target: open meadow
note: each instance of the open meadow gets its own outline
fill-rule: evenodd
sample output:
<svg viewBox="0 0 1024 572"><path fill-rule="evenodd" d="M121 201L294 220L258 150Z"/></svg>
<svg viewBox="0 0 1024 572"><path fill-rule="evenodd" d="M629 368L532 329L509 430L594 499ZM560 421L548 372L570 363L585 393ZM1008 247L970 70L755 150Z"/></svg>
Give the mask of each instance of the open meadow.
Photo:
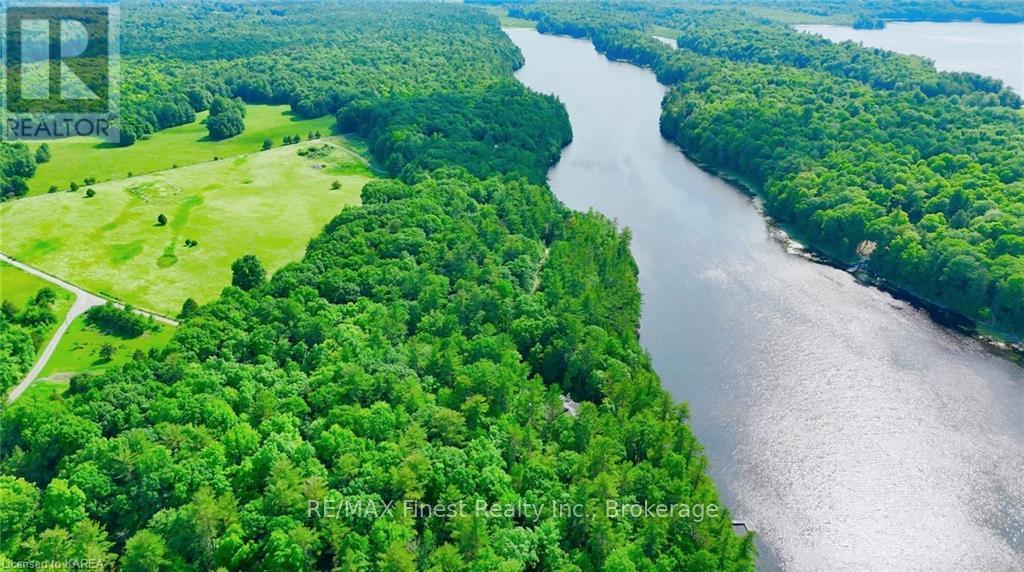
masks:
<svg viewBox="0 0 1024 572"><path fill-rule="evenodd" d="M94 178L99 183L149 173L210 161L217 157L222 159L260 150L265 139L270 139L275 147L281 145L283 137L299 135L305 140L309 132L319 131L324 136L331 134L334 127L334 117L329 115L314 119L301 119L295 116L287 105L248 105L246 109L245 132L231 138L218 141L209 139L207 127L202 123L208 112L199 113L195 122L160 131L127 147L119 147L91 138L78 137L48 141L53 157L51 161L39 165L35 176L29 180L29 195L45 194L54 185L61 191L67 190L72 181L83 185L86 178Z"/></svg>
<svg viewBox="0 0 1024 572"><path fill-rule="evenodd" d="M42 279L0 260L0 300L6 300L21 308L42 288L49 287L56 293L56 299L53 310L63 316L73 301L73 296L68 292Z"/></svg>
<svg viewBox="0 0 1024 572"><path fill-rule="evenodd" d="M158 348L167 344L173 336L175 328L165 324L160 324L155 332L146 332L134 338L128 338L104 333L87 324L84 316L80 316L74 321L61 339L55 351L40 374L40 380L51 378L62 379L73 373L97 373L130 361L136 351L148 352L150 348ZM103 346L108 345L113 349L113 354L107 358L102 355Z"/></svg>
<svg viewBox="0 0 1024 572"><path fill-rule="evenodd" d="M361 188L372 175L364 160L337 136L144 175L85 187L76 192L58 192L0 204L0 223L4 227L0 248L5 254L94 292L166 315L176 315L186 297L202 302L212 300L231 280L230 262L245 254L256 254L270 271L301 257L309 240L346 205L358 204ZM303 148L319 150L304 157L297 153ZM114 160L103 159L107 169Z"/></svg>

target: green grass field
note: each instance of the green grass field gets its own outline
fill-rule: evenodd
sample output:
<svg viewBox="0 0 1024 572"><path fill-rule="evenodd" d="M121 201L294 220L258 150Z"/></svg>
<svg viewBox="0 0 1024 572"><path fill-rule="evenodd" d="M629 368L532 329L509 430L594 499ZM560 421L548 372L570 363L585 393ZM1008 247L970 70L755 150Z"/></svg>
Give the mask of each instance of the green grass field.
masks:
<svg viewBox="0 0 1024 572"><path fill-rule="evenodd" d="M136 350L146 352L151 348L158 348L168 344L176 329L162 323L158 332L148 332L136 338L123 338L104 334L86 325L84 316L79 316L71 325L59 343L57 348L40 374L40 380L51 377L66 378L71 374L89 372L96 373L125 363L131 359ZM116 348L116 352L108 361L100 358L100 350L107 342Z"/></svg>
<svg viewBox="0 0 1024 572"><path fill-rule="evenodd" d="M362 157L343 146L343 139L333 138L299 144L92 186L96 194L88 199L84 191L54 193L0 204L0 251L84 288L159 313L175 316L184 300L190 296L201 303L213 299L230 281L230 263L244 254L257 254L269 272L303 255L308 240L345 206L358 203L360 190L371 174ZM298 156L299 148L331 144L328 155L318 158ZM168 218L165 227L155 224L160 213ZM198 246L185 247L186 239L198 240ZM339 181L341 189L331 189L333 181Z"/></svg>
<svg viewBox="0 0 1024 572"><path fill-rule="evenodd" d="M75 137L48 142L53 158L50 162L39 165L36 175L29 181L29 195L45 194L53 184L62 191L67 189L72 181L82 184L87 177L102 182L127 178L129 174L140 175L213 160L214 157L227 158L260 150L265 139L270 138L277 147L285 135L300 135L304 140L310 131L319 131L325 136L333 132L335 120L331 115L309 120L298 119L291 112L289 106L248 105L244 132L236 137L220 141L209 140L206 126L200 122L207 116L205 112L198 114L197 122L161 131L128 147L116 147L91 138Z"/></svg>
<svg viewBox="0 0 1024 572"><path fill-rule="evenodd" d="M523 19L509 16L506 9L501 7L488 7L484 9L489 13L498 17L501 28L536 28L536 23L530 20Z"/></svg>
<svg viewBox="0 0 1024 572"><path fill-rule="evenodd" d="M74 300L71 293L48 282L4 262L0 261L0 299L10 301L20 308L24 307L27 302L42 288L49 287L57 294L57 300L54 306L55 313L60 313L60 317L64 316Z"/></svg>
<svg viewBox="0 0 1024 572"><path fill-rule="evenodd" d="M662 26L655 25L650 28L649 32L653 35L671 39L677 39L681 35L681 31L675 29Z"/></svg>

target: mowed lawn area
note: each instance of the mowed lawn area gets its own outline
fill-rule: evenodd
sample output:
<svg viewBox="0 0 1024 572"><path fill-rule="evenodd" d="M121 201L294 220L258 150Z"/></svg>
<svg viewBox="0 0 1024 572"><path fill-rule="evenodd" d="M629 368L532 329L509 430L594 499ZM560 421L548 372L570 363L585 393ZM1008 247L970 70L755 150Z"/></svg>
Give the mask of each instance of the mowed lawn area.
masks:
<svg viewBox="0 0 1024 572"><path fill-rule="evenodd" d="M56 293L57 300L53 308L56 313L63 310L59 317L63 318L73 301L73 295L68 291L0 260L0 300L6 300L12 302L20 309L42 288L49 287ZM0 233L0 241L4 235Z"/></svg>
<svg viewBox="0 0 1024 572"><path fill-rule="evenodd" d="M259 151L265 139L270 138L275 147L281 145L283 137L299 135L305 140L309 132L320 131L323 136L331 135L335 122L333 115L304 121L294 116L287 105L248 105L246 109L245 130L242 134L222 141L209 140L206 126L202 122L208 113L198 113L196 122L160 131L127 147L117 147L92 138L68 138L48 142L52 153L52 161L38 166L37 173L29 182L29 195L46 194L52 185L62 191L68 189L72 181L83 185L86 178L94 178L99 182L128 178L130 174L139 175L210 161L215 157L224 158Z"/></svg>
<svg viewBox="0 0 1024 572"><path fill-rule="evenodd" d="M88 372L97 373L130 361L136 351L148 352L152 348L164 347L174 335L175 327L160 323L158 331L145 333L135 338L125 338L105 334L87 325L84 316L79 316L71 325L59 343L55 351L40 374L40 380L52 377L64 378L71 374ZM108 343L116 350L108 360L101 357L101 349Z"/></svg>
<svg viewBox="0 0 1024 572"><path fill-rule="evenodd" d="M86 289L165 315L175 316L188 296L202 303L213 299L231 281L230 263L244 254L257 254L269 272L303 255L308 240L345 206L358 203L361 189L372 175L361 157L346 147L342 138L333 137L91 186L96 195L88 198L85 191L51 193L0 204L0 251ZM326 147L326 151L305 157L298 154L299 149ZM159 214L167 217L165 225L157 225ZM186 240L198 242L196 246L186 246Z"/></svg>

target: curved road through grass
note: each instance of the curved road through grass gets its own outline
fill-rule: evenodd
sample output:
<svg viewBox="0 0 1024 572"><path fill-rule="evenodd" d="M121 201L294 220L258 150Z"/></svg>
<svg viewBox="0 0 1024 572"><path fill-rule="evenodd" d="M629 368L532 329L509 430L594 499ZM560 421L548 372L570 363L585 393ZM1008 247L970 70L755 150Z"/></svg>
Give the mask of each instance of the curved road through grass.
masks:
<svg viewBox="0 0 1024 572"><path fill-rule="evenodd" d="M71 323L79 316L93 307L105 304L107 300L39 270L0 253L0 260L60 287L75 295L75 301L60 326L49 341L31 369L25 376L9 393L7 402L12 403L33 383L52 355ZM141 310L134 310L139 314L171 326L178 326L178 322L167 317ZM123 308L122 304L114 302L116 306Z"/></svg>

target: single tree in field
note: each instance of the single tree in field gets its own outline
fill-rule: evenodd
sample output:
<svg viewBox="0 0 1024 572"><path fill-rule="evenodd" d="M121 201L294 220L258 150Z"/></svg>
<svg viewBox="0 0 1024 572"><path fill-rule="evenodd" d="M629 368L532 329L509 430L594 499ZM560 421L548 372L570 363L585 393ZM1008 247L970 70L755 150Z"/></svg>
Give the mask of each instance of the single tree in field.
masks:
<svg viewBox="0 0 1024 572"><path fill-rule="evenodd" d="M331 187L332 190L339 190L341 187L341 183L336 180L332 182Z"/></svg>
<svg viewBox="0 0 1024 572"><path fill-rule="evenodd" d="M320 131L316 131L314 135L316 139L320 139L321 137L321 133Z"/></svg>
<svg viewBox="0 0 1024 572"><path fill-rule="evenodd" d="M50 185L49 190L48 188L48 193L54 193L58 191L58 187L55 185Z"/></svg>
<svg viewBox="0 0 1024 572"><path fill-rule="evenodd" d="M234 262L231 267L233 275L231 284L244 290L249 290L260 285L265 281L266 275L265 271L261 263L257 257L253 255L245 255Z"/></svg>
<svg viewBox="0 0 1024 572"><path fill-rule="evenodd" d="M91 185L96 183L97 181L95 177L88 177L84 179L85 186L86 185Z"/></svg>
<svg viewBox="0 0 1024 572"><path fill-rule="evenodd" d="M269 149L272 148L273 144L271 140L272 139L266 138L262 144L262 148L264 151Z"/></svg>
<svg viewBox="0 0 1024 572"><path fill-rule="evenodd" d="M85 196L88 198L94 197L96 193L93 188L88 188L85 193Z"/></svg>
<svg viewBox="0 0 1024 572"><path fill-rule="evenodd" d="M116 347L110 343L106 341L101 347L99 354L100 359L104 361L110 361L116 352Z"/></svg>
<svg viewBox="0 0 1024 572"><path fill-rule="evenodd" d="M157 225L160 226L165 226L167 223L167 217L162 213L158 215L157 220Z"/></svg>
<svg viewBox="0 0 1024 572"><path fill-rule="evenodd" d="M309 131L307 135L307 140L312 140L314 139L314 135L313 131Z"/></svg>
<svg viewBox="0 0 1024 572"><path fill-rule="evenodd" d="M35 153L35 159L36 163L40 164L49 162L52 157L50 148L47 143L43 143L37 149Z"/></svg>
<svg viewBox="0 0 1024 572"><path fill-rule="evenodd" d="M208 130L211 138L215 140L220 140L229 138L244 132L244 121L241 114L234 110L222 114L209 117L207 121Z"/></svg>
<svg viewBox="0 0 1024 572"><path fill-rule="evenodd" d="M79 188L79 184L76 182L71 182L69 187L71 192L76 192Z"/></svg>
<svg viewBox="0 0 1024 572"><path fill-rule="evenodd" d="M218 140L226 139L242 133L245 127L244 123L245 107L241 100L232 100L218 95L210 104L209 113L206 123L211 139Z"/></svg>

